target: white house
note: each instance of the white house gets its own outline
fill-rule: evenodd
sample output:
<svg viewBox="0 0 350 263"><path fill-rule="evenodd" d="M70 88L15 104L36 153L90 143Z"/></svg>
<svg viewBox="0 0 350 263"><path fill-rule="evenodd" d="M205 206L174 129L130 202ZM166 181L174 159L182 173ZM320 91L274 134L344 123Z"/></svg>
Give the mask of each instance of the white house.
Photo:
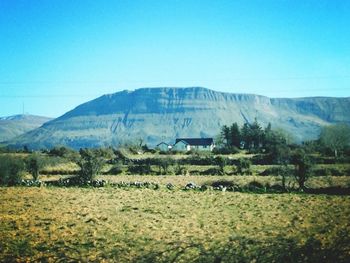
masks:
<svg viewBox="0 0 350 263"><path fill-rule="evenodd" d="M207 151L211 151L213 150L215 146L213 138L177 138L175 143L172 148L173 150L182 151L198 150Z"/></svg>

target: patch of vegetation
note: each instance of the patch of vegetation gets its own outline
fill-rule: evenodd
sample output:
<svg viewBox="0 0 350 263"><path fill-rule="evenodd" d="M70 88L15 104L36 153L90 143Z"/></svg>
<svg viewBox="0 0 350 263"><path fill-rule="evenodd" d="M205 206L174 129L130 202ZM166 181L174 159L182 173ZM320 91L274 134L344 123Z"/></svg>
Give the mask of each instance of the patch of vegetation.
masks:
<svg viewBox="0 0 350 263"><path fill-rule="evenodd" d="M251 164L252 164L250 160L246 158L240 158L238 161L236 168L236 173L242 175L250 175L252 173L251 170Z"/></svg>
<svg viewBox="0 0 350 263"><path fill-rule="evenodd" d="M5 262L19 261L48 262L52 261L129 262L242 262L349 262L350 243L348 217L350 210L348 197L317 195L291 194L266 194L262 195L205 191L170 191L164 187L155 191L136 183L133 189L91 188L0 188L0 195L3 201L0 211L0 261Z"/></svg>
<svg viewBox="0 0 350 263"><path fill-rule="evenodd" d="M81 149L80 152L80 159L77 164L78 164L81 170L80 171L79 176L81 180L82 184L85 184L92 181L99 172L101 171L103 163L105 162L104 157L99 150L87 149Z"/></svg>
<svg viewBox="0 0 350 263"><path fill-rule="evenodd" d="M40 170L44 167L46 160L42 155L37 152L35 152L31 154L25 160L28 172L30 172L34 181L38 180Z"/></svg>
<svg viewBox="0 0 350 263"><path fill-rule="evenodd" d="M305 190L305 184L312 174L312 170L313 164L310 158L302 148L298 148L294 153L292 157L292 162L295 166L295 171L294 175L299 185L299 189L303 191Z"/></svg>
<svg viewBox="0 0 350 263"><path fill-rule="evenodd" d="M106 174L117 175L121 174L123 173L123 169L121 164L116 164L114 165L110 168Z"/></svg>
<svg viewBox="0 0 350 263"><path fill-rule="evenodd" d="M25 169L25 164L23 160L23 159L8 155L1 155L0 158L0 185L11 186L16 185L20 183L23 177L23 173Z"/></svg>

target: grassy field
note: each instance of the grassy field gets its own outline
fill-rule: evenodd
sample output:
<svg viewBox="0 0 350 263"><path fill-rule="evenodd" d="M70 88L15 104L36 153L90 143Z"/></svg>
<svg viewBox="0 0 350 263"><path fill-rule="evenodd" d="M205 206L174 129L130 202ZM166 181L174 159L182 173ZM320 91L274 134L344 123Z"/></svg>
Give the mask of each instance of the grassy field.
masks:
<svg viewBox="0 0 350 263"><path fill-rule="evenodd" d="M10 187L0 189L1 202L0 211L0 262L12 261L73 262L79 261L88 262L222 262L350 262L350 196L309 195L301 194L252 194L209 191L201 192L176 190L172 191L162 188L158 190L144 189L90 188L66 188L46 187L38 188Z"/></svg>
<svg viewBox="0 0 350 263"><path fill-rule="evenodd" d="M82 187L0 187L0 262L203 262L350 262L350 196L315 195L297 193L298 185L292 175L286 177L286 186L294 193L274 194L260 194L249 192L225 192L210 190L205 191L181 190L190 182L199 185L212 185L213 182L228 181L243 188L253 182L265 187L281 185L281 176L261 175L265 170L277 167L273 165L251 165L251 175L236 175L234 166L227 165L225 169L226 175L203 175L204 171L218 167L215 165L199 165L189 164L183 165L187 175L175 175L175 166L170 167L167 175L156 175L160 168L153 164L151 175L129 175L128 165L120 165L122 174L110 175L109 171L114 165L106 163L96 179L102 179L111 183L102 188ZM314 176L307 181L306 186L313 189L328 187L350 188L350 164L316 164ZM77 164L62 158L49 157L50 161L41 169L39 179L49 185L48 181L53 181L77 175L80 169ZM153 182L159 185L158 190L132 187L116 188L114 183L122 182ZM168 155L130 155L133 159L152 158L168 158ZM254 156L241 153L227 157L234 159ZM178 160L190 157L179 154L171 157ZM33 178L27 171L24 178L29 180ZM12 154L17 158L26 158L23 154ZM169 183L174 186L171 191L166 188Z"/></svg>

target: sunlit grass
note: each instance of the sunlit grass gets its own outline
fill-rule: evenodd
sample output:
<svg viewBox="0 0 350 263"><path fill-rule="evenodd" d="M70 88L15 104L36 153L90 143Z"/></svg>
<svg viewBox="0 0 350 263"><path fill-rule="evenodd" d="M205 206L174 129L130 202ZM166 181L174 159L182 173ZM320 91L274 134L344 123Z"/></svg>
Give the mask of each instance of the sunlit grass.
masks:
<svg viewBox="0 0 350 263"><path fill-rule="evenodd" d="M317 239L323 248L331 246L339 233L350 233L350 197L294 194L250 194L207 191L201 192L176 190L170 191L163 188L159 190L142 189L92 188L0 188L1 201L0 216L0 261L26 260L39 261L77 261L94 261L127 262L152 258L158 261L174 258L180 262L187 262L199 259L208 252L206 257L228 243L235 247L235 242L243 239L255 241L247 244L246 257L260 249L254 242L267 244L269 240L283 238L296 240L297 244L303 245L311 237ZM348 253L350 244L342 244L346 248L344 253Z"/></svg>

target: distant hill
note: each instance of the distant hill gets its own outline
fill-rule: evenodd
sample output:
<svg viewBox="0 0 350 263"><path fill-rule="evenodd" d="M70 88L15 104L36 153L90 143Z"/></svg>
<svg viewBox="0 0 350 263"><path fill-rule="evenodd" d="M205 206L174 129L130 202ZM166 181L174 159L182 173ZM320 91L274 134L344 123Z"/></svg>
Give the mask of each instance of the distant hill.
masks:
<svg viewBox="0 0 350 263"><path fill-rule="evenodd" d="M10 140L29 131L39 127L46 122L52 119L52 118L45 117L32 115L13 115L15 116L1 117L0 118L0 142Z"/></svg>
<svg viewBox="0 0 350 263"><path fill-rule="evenodd" d="M116 145L125 142L136 141L140 139L152 146L162 141L169 142L174 142L176 137L212 137L218 134L222 125L228 125L235 122L241 125L246 122L253 122L255 117L264 126L270 122L273 128L283 128L299 141L317 138L321 126L341 122L350 123L350 98L313 97L292 99L290 98L280 99L248 94L236 94L219 92L199 87L190 88L144 88L133 91L124 91L102 96L79 106L60 117L44 124L43 126L18 137L14 140L8 141L11 146L19 146L27 145L34 148L49 147L56 145L66 145L74 148Z"/></svg>

